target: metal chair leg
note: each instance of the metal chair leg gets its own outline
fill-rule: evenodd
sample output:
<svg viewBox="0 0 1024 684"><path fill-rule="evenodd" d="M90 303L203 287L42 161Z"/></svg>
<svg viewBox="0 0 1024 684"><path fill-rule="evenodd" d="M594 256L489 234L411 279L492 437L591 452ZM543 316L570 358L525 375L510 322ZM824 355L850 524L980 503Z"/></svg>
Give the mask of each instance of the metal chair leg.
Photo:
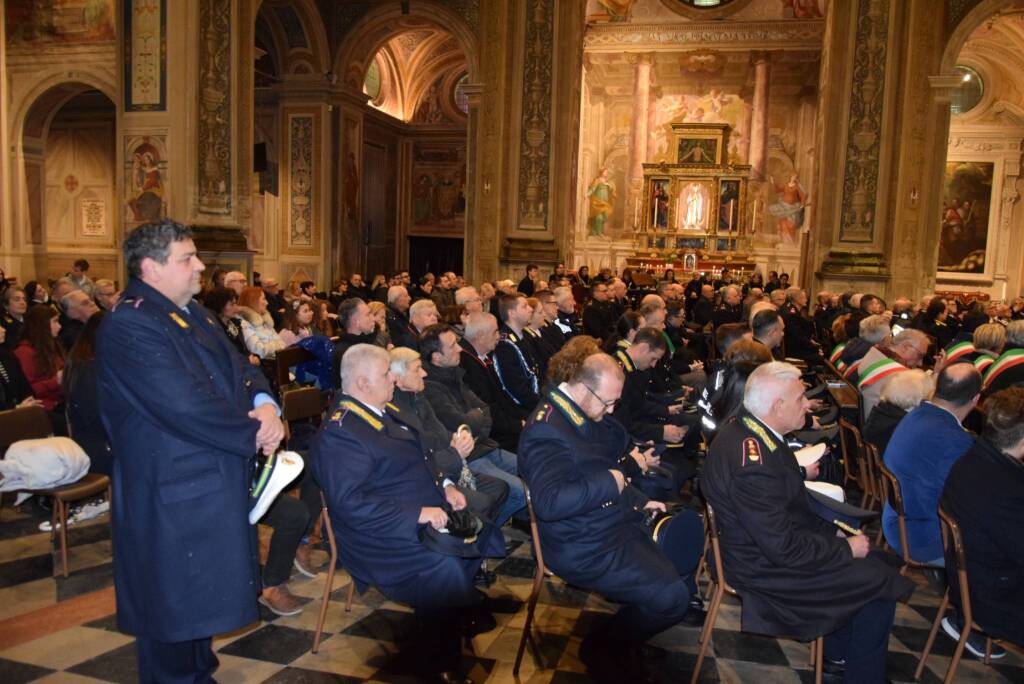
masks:
<svg viewBox="0 0 1024 684"><path fill-rule="evenodd" d="M345 612L351 612L352 607L354 600L355 592L356 586L355 588L354 577L350 584L348 589L346 602L345 607Z"/></svg>
<svg viewBox="0 0 1024 684"><path fill-rule="evenodd" d="M705 623L706 634L702 640L694 670L690 684L696 684L699 680L701 670L702 666L710 640L721 602L725 592L722 583L718 583Z"/></svg>
<svg viewBox="0 0 1024 684"><path fill-rule="evenodd" d="M313 645L311 651L314 655L318 652L329 603L329 599L336 570L337 556L337 549L327 510L322 508L321 518L324 522L323 526L327 531L330 553L329 566L325 582L326 582L322 598L322 602L318 618Z"/></svg>
<svg viewBox="0 0 1024 684"><path fill-rule="evenodd" d="M534 614L540 591L544 578L543 573L539 567L535 573L532 590L528 601L527 614L513 667L513 676L517 677L519 672L527 641L531 641L531 645L535 659L540 664L540 657L537 646L532 640L532 635L531 631Z"/></svg>
<svg viewBox="0 0 1024 684"><path fill-rule="evenodd" d="M823 678L823 649L824 651L823 637L819 637L814 641L815 645L814 649L815 655L814 665L815 671L815 684L822 684Z"/></svg>
<svg viewBox="0 0 1024 684"><path fill-rule="evenodd" d="M55 508L59 507L58 512L60 527L58 534L60 543L60 549L62 574L64 578L68 578L68 560L67 537L68 513L68 504L57 497L53 497Z"/></svg>
<svg viewBox="0 0 1024 684"><path fill-rule="evenodd" d="M916 669L914 675L915 680L920 680L925 666L926 660L933 646L943 617L949 604L949 594L947 589L940 604L937 615L933 622L929 635L921 655Z"/></svg>
<svg viewBox="0 0 1024 684"><path fill-rule="evenodd" d="M955 673L958 667L964 651L967 640L972 630L966 619L962 628L960 637L943 684L952 684L955 678Z"/></svg>

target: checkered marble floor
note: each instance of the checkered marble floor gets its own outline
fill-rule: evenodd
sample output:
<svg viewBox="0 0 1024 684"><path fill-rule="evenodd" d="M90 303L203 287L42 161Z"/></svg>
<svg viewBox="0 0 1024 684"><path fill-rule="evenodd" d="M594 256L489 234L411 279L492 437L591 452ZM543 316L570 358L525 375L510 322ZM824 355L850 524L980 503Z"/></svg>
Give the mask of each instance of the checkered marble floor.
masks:
<svg viewBox="0 0 1024 684"><path fill-rule="evenodd" d="M402 667L395 641L413 625L412 612L373 591L358 597L350 613L343 608L350 577L342 570L334 578L323 641L317 655L310 652L326 573L311 580L295 574L289 586L306 604L300 616L278 617L261 608L261 621L214 641L221 666L215 676L219 682L412 682ZM0 523L0 635L4 635L4 624L25 613L70 600L81 601L110 587L109 528L105 517L72 531L72 576L52 579L52 557L48 552L48 535L33 533L39 519L13 514L8 506ZM25 682L137 682L133 638L118 632L114 614L108 614L0 650L0 681L10 684ZM543 667L527 652L520 674L521 682L587 682L577 654L582 635L615 606L595 595L570 586L557 579L547 579L534 617ZM701 679L707 682L813 682L806 644L740 633L739 603L727 599L720 613ZM512 682L513 661L523 628L534 565L524 535L511 531L518 544L509 557L494 566L499 580L487 591L496 605L496 628L474 638L464 654L464 665L475 682ZM889 677L896 682L910 682L940 598L923 585L908 605L898 605L887 661ZM698 629L678 626L654 638L645 650L652 666L665 682L687 681L696 661ZM990 667L967 655L958 670L958 682L1024 682L1024 656L1015 650ZM954 643L940 633L922 682L941 682L952 654Z"/></svg>

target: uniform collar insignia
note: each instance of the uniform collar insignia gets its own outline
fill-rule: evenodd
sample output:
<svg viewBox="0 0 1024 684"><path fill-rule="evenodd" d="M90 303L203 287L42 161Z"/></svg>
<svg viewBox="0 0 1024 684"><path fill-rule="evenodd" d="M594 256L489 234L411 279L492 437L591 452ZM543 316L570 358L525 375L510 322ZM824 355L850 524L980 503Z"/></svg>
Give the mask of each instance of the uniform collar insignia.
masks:
<svg viewBox="0 0 1024 684"><path fill-rule="evenodd" d="M577 428L583 427L587 419L574 403L557 389L556 389L551 392L549 396L551 400L566 416Z"/></svg>
<svg viewBox="0 0 1024 684"><path fill-rule="evenodd" d="M191 326L176 312L172 311L169 314L170 318L176 323L183 329L187 329Z"/></svg>
<svg viewBox="0 0 1024 684"><path fill-rule="evenodd" d="M398 406L391 402L386 402L386 406L395 412L401 413L399 412L401 412Z"/></svg>
<svg viewBox="0 0 1024 684"><path fill-rule="evenodd" d="M384 427L383 422L356 402L351 400L343 400L339 405L358 416L377 431L382 431Z"/></svg>
<svg viewBox="0 0 1024 684"><path fill-rule="evenodd" d="M616 352L616 356L622 363L626 372L632 372L636 370L636 367L632 360L629 356L625 351L620 349Z"/></svg>
<svg viewBox="0 0 1024 684"><path fill-rule="evenodd" d="M776 448L776 444L774 440L763 426L751 417L746 416L742 419L744 424L748 429L756 434L764 443L770 452L774 452Z"/></svg>

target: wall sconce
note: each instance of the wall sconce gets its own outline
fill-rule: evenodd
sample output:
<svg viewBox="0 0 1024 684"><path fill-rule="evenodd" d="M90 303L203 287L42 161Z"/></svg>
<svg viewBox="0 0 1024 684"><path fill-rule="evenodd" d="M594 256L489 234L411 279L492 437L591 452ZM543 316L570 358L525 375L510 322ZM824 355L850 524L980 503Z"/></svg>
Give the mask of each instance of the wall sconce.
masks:
<svg viewBox="0 0 1024 684"><path fill-rule="evenodd" d="M489 195L491 188L491 178L489 174L484 174L482 180L482 192L485 196Z"/></svg>

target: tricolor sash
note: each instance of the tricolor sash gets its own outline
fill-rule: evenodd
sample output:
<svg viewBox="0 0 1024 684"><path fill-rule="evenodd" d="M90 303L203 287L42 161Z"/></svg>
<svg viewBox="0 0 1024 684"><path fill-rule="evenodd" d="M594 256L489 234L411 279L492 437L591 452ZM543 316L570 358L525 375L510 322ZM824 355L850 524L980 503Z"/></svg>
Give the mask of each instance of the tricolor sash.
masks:
<svg viewBox="0 0 1024 684"><path fill-rule="evenodd" d="M995 360L994 356L982 353L979 357L975 359L973 363L980 373L984 374L985 372Z"/></svg>
<svg viewBox="0 0 1024 684"><path fill-rule="evenodd" d="M861 359L852 364L848 367L843 370L843 378L850 379L853 375L859 368L861 364Z"/></svg>
<svg viewBox="0 0 1024 684"><path fill-rule="evenodd" d="M971 341L964 341L949 347L946 351L946 359L947 363L953 362L963 357L976 351L975 347Z"/></svg>
<svg viewBox="0 0 1024 684"><path fill-rule="evenodd" d="M829 357L830 362L836 365L841 362L839 360L842 353L846 346L846 343L840 343L834 347Z"/></svg>
<svg viewBox="0 0 1024 684"><path fill-rule="evenodd" d="M858 387L862 390L876 383L884 378L908 369L893 359L883 358L873 363L866 368L860 378Z"/></svg>
<svg viewBox="0 0 1024 684"><path fill-rule="evenodd" d="M983 378L983 387L988 387L994 380L999 375L1007 369L1024 363L1024 349L1012 349L1005 352L994 362L989 367Z"/></svg>

